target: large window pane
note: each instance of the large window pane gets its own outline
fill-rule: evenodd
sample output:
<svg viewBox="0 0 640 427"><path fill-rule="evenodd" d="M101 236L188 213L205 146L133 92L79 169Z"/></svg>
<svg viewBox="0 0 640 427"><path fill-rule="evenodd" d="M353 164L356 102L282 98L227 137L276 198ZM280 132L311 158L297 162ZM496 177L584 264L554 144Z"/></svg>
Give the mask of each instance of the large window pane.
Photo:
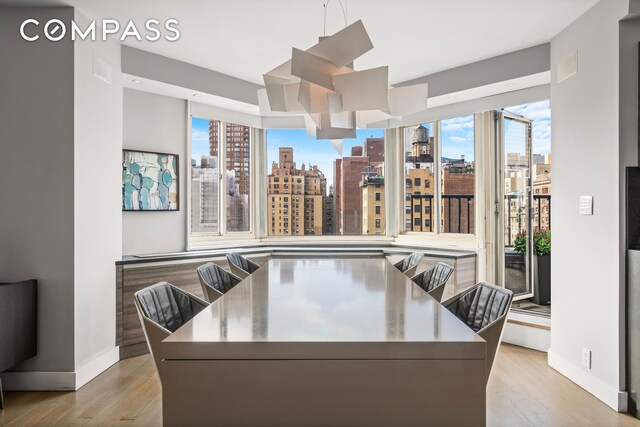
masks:
<svg viewBox="0 0 640 427"><path fill-rule="evenodd" d="M441 162L442 166L441 177L441 200L442 226L441 233L467 233L471 234L475 233L474 214L475 175L474 146L474 115L469 115L441 121Z"/></svg>
<svg viewBox="0 0 640 427"><path fill-rule="evenodd" d="M532 163L533 219L534 229L545 230L551 230L550 214L551 204L551 114L549 100L505 108L509 111L532 120Z"/></svg>
<svg viewBox="0 0 640 427"><path fill-rule="evenodd" d="M191 149L192 153L191 166L191 202L190 206L191 222L191 231L192 235L204 233L219 233L219 214L218 210L219 200L219 180L218 157L217 148L214 152L211 144L212 138L218 138L220 122L214 120L210 120L193 117L192 122Z"/></svg>
<svg viewBox="0 0 640 427"><path fill-rule="evenodd" d="M268 169L267 208L267 233L271 236L320 235L359 235L363 234L380 235L385 234L384 183L384 142L382 130L358 130L356 139L344 141L342 147L343 156L339 152L340 146L329 141L309 138L304 130L267 130Z"/></svg>
<svg viewBox="0 0 640 427"><path fill-rule="evenodd" d="M405 146L405 231L422 232L434 232L435 208L434 197L435 191L434 168L434 153L435 141L433 124L430 123L406 128L404 138Z"/></svg>
<svg viewBox="0 0 640 427"><path fill-rule="evenodd" d="M226 199L226 204L227 232L250 231L250 200L249 196L250 184L250 127L229 123L225 123L226 133L226 186L227 190ZM212 145L217 151L218 140L212 140Z"/></svg>

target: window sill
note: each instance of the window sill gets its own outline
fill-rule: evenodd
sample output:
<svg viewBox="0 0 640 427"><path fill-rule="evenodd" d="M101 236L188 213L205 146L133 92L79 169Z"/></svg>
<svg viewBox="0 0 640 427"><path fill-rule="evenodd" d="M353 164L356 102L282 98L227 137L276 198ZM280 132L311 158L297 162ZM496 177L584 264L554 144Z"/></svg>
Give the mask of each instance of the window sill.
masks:
<svg viewBox="0 0 640 427"><path fill-rule="evenodd" d="M479 251L477 235L457 234L414 233L413 233L409 233L400 235L394 240L394 245L404 245L428 248L451 250Z"/></svg>

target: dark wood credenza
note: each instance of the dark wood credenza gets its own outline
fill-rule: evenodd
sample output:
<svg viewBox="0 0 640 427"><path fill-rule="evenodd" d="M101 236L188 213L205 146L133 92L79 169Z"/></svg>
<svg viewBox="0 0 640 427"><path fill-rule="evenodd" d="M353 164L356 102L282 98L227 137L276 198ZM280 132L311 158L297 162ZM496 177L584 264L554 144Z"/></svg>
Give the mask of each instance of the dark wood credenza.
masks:
<svg viewBox="0 0 640 427"><path fill-rule="evenodd" d="M11 283L0 283L0 373L36 355L37 351L37 280L28 280L23 282ZM0 381L0 409L3 409L2 386Z"/></svg>

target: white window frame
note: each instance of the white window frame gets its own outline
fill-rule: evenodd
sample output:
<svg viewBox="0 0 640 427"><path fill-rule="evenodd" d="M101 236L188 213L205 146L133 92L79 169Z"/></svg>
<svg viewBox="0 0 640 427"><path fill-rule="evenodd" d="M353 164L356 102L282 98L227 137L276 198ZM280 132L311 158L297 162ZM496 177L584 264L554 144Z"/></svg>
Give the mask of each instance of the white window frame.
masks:
<svg viewBox="0 0 640 427"><path fill-rule="evenodd" d="M335 235L314 235L292 236L269 236L270 227L267 220L267 213L271 209L267 191L268 185L268 176L271 170L266 154L267 152L267 133L269 129L279 129L272 127L264 129L264 138L258 142L260 153L264 153L264 159L261 163L264 167L264 173L259 178L258 184L260 189L265 189L263 195L260 199L265 209L260 212L264 219L257 222L265 225L258 234L262 242L274 244L281 243L295 243L297 244L306 242L316 244L324 242L328 243L333 242L340 242L345 243L349 242L356 243L364 241L373 244L377 242L384 243L393 242L395 239L395 234L389 229L389 217L390 207L388 195L395 196L396 193L395 189L388 191L393 187L388 184L387 178L389 174L394 172L388 169L390 162L386 159L389 152L387 140L387 133L385 129L384 137L385 141L384 145L385 195L385 234Z"/></svg>
<svg viewBox="0 0 640 427"><path fill-rule="evenodd" d="M214 248L218 245L225 245L232 241L239 241L256 239L255 212L256 208L255 204L257 200L255 196L256 180L255 153L254 128L247 125L250 129L249 146L249 171L250 177L249 200L249 231L227 231L226 211L227 207L226 197L222 197L228 192L227 181L223 173L226 169L227 156L226 149L226 123L237 123L202 114L195 115L189 110L187 114L187 146L188 164L186 204L186 250L197 250ZM192 122L193 118L218 121L220 126L219 133L221 143L218 152L218 233L203 232L193 236L191 229L191 192L192 170ZM194 237L199 241L197 243L193 241Z"/></svg>
<svg viewBox="0 0 640 427"><path fill-rule="evenodd" d="M398 146L399 150L398 157L400 171L402 178L402 205L398 207L402 212L402 221L398 223L399 231L396 241L400 243L415 244L419 242L434 247L452 247L459 246L465 248L478 248L478 227L482 226L477 199L483 195L479 193L479 184L481 180L482 168L478 167L477 154L483 141L479 140L476 130L476 116L473 112L430 121L426 121L402 127L400 134L402 141ZM443 231L442 217L442 158L441 154L442 148L441 121L468 115L474 115L474 160L475 164L474 181L474 206L473 211L474 221L474 233L448 233ZM433 125L434 133L434 157L433 161L434 173L434 192L433 221L435 225L433 232L407 231L405 209L406 185L405 152L405 139L407 135L406 128L428 123ZM427 236L427 242L424 241Z"/></svg>

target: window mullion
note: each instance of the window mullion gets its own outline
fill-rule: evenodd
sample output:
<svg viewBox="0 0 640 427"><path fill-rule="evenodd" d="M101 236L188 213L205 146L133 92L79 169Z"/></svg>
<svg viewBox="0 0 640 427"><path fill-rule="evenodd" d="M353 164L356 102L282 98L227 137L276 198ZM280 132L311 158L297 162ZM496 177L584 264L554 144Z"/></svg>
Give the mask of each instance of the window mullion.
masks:
<svg viewBox="0 0 640 427"><path fill-rule="evenodd" d="M434 124L435 129L434 136L435 134L434 149L434 187L435 185L434 200L435 211L433 215L435 222L435 227L432 226L433 232L437 234L442 233L442 211L443 213L442 204L442 171L441 140L441 121L436 121Z"/></svg>
<svg viewBox="0 0 640 427"><path fill-rule="evenodd" d="M219 168L218 166L219 174L219 210L218 214L220 235L223 236L227 234L226 208L227 200L226 195L228 192L226 174L227 141L226 126L226 122L219 121L219 136L218 156Z"/></svg>

